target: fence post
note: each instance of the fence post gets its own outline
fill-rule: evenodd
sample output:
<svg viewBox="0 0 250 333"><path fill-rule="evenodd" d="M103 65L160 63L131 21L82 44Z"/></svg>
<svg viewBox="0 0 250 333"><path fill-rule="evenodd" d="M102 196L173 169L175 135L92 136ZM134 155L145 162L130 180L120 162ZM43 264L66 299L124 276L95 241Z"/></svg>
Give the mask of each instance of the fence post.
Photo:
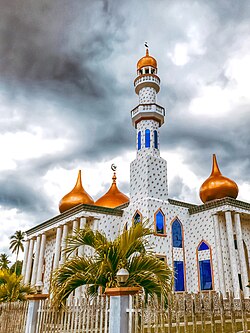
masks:
<svg viewBox="0 0 250 333"><path fill-rule="evenodd" d="M35 333L36 331L37 318L38 316L39 302L40 300L44 300L48 298L50 296L47 294L35 294L33 295L29 295L27 296L27 300L29 301L27 317L26 320L26 324L25 333Z"/></svg>
<svg viewBox="0 0 250 333"><path fill-rule="evenodd" d="M110 296L109 327L109 333L129 333L129 316L128 312L129 304L129 296L137 293L142 289L139 287L120 287L116 288L105 288L105 295Z"/></svg>

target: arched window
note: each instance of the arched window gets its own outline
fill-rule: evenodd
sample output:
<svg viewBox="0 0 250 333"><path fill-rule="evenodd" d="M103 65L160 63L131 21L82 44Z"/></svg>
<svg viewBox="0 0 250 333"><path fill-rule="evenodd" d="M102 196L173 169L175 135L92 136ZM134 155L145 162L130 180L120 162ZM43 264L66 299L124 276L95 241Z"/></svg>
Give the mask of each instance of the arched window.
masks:
<svg viewBox="0 0 250 333"><path fill-rule="evenodd" d="M142 149L141 148L141 131L139 131L138 134L138 150Z"/></svg>
<svg viewBox="0 0 250 333"><path fill-rule="evenodd" d="M145 131L145 146L146 148L150 148L150 131L151 130L147 129Z"/></svg>
<svg viewBox="0 0 250 333"><path fill-rule="evenodd" d="M181 248L183 247L182 230L182 226L180 222L176 219L172 224L172 246L177 248Z"/></svg>
<svg viewBox="0 0 250 333"><path fill-rule="evenodd" d="M184 273L184 265L183 261L174 261L174 278L175 276L174 283L174 290L177 291L185 291Z"/></svg>
<svg viewBox="0 0 250 333"><path fill-rule="evenodd" d="M209 250L209 246L203 241L202 241L199 246L198 249L198 251Z"/></svg>
<svg viewBox="0 0 250 333"><path fill-rule="evenodd" d="M210 246L205 242L203 241L199 244L198 248L198 258L199 272L200 290L212 290L213 288L212 274L211 261L211 251ZM202 255L202 260L200 257L199 253L200 251L208 251L207 255Z"/></svg>
<svg viewBox="0 0 250 333"><path fill-rule="evenodd" d="M140 212L138 211L137 210L133 217L133 221L134 225L138 224L138 223L142 222L142 216Z"/></svg>
<svg viewBox="0 0 250 333"><path fill-rule="evenodd" d="M154 130L154 148L158 149L158 135L157 130Z"/></svg>
<svg viewBox="0 0 250 333"><path fill-rule="evenodd" d="M160 234L164 235L165 233L165 216L161 210L160 209L156 212L155 217L155 230L156 234Z"/></svg>

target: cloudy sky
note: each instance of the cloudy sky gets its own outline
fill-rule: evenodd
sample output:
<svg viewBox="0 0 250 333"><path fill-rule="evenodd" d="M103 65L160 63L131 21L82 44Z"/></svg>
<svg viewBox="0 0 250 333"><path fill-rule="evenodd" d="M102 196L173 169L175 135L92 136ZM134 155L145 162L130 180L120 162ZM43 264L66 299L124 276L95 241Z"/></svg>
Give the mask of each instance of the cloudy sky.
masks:
<svg viewBox="0 0 250 333"><path fill-rule="evenodd" d="M216 153L222 173L236 181L240 187L239 199L250 202L250 131L250 4L248 0L212 0L206 1L182 0L52 0L0 0L0 209L1 213L0 232L0 252L8 252L9 238L16 230L24 230L58 214L58 201L74 186L78 169L82 169L84 187L95 200L108 189L112 177L110 164L116 162L119 188L129 194L129 163L135 158L135 130L131 127L130 110L137 105L138 99L134 92L133 81L136 75L136 62L145 54L144 41L148 42L151 54L158 60L161 89L157 102L166 108L166 123L161 129L160 140L161 154L168 162L169 197L200 204L198 192L201 184L211 172L211 153Z"/></svg>

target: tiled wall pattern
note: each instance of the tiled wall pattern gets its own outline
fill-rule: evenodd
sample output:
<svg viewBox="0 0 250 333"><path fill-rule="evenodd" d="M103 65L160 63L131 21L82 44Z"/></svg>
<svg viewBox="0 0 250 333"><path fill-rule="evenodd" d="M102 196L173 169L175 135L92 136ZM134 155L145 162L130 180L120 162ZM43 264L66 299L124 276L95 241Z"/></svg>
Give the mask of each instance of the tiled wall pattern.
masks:
<svg viewBox="0 0 250 333"><path fill-rule="evenodd" d="M143 87L139 92L139 104L145 104L152 103L156 103L156 90L152 87Z"/></svg>
<svg viewBox="0 0 250 333"><path fill-rule="evenodd" d="M167 178L167 165L165 160L160 157L156 157L151 155L146 155L134 160L131 164L130 169L130 197L131 201L141 200L147 198L153 198L161 200L167 200L168 195Z"/></svg>

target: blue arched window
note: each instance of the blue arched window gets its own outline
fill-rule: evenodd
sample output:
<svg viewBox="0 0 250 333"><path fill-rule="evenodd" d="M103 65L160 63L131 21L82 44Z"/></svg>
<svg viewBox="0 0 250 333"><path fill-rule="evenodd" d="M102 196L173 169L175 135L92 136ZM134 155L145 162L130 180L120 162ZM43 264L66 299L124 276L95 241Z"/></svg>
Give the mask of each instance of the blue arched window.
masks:
<svg viewBox="0 0 250 333"><path fill-rule="evenodd" d="M157 130L154 130L154 148L158 149L158 134Z"/></svg>
<svg viewBox="0 0 250 333"><path fill-rule="evenodd" d="M209 250L209 246L203 241L204 242L201 242L198 248L198 251Z"/></svg>
<svg viewBox="0 0 250 333"><path fill-rule="evenodd" d="M183 246L182 231L182 227L181 223L177 220L175 220L172 224L172 243L173 247L182 248Z"/></svg>
<svg viewBox="0 0 250 333"><path fill-rule="evenodd" d="M165 234L165 216L162 212L161 210L158 210L156 214L155 215L155 228L156 234Z"/></svg>
<svg viewBox="0 0 250 333"><path fill-rule="evenodd" d="M177 291L185 291L184 274L184 265L183 261L174 261L174 277L175 275L174 284L174 290Z"/></svg>
<svg viewBox="0 0 250 333"><path fill-rule="evenodd" d="M137 210L133 217L133 221L134 225L138 224L138 223L142 222L142 216L140 212L138 211Z"/></svg>
<svg viewBox="0 0 250 333"><path fill-rule="evenodd" d="M212 290L213 288L212 277L211 260L209 259L199 260L199 257L198 259L199 266L200 284L200 289L203 290ZM210 249L209 245L203 241L200 244L198 247L198 258L199 256L199 251L211 250Z"/></svg>
<svg viewBox="0 0 250 333"><path fill-rule="evenodd" d="M151 130L147 129L145 131L145 146L146 148L150 148L150 131Z"/></svg>
<svg viewBox="0 0 250 333"><path fill-rule="evenodd" d="M138 150L142 149L141 148L141 131L139 131L138 134Z"/></svg>

